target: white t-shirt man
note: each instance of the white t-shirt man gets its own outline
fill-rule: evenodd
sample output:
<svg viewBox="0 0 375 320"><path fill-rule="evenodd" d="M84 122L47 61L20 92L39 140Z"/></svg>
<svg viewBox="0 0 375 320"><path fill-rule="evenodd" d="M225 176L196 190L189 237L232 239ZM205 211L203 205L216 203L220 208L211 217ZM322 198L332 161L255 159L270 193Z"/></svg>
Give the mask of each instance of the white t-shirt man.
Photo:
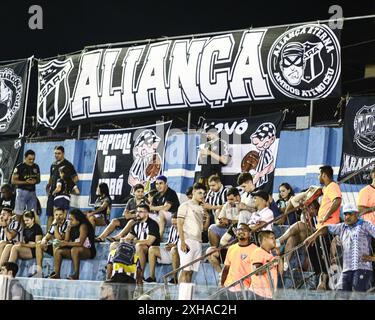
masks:
<svg viewBox="0 0 375 320"><path fill-rule="evenodd" d="M202 256L202 244L201 246L202 239L203 223L204 211L203 207L192 200L188 200L180 205L178 209L177 218L181 218L185 220L183 227L185 242L189 248L188 252L184 253L181 249L181 243L179 239L177 246L180 258L180 263L182 266L187 264L192 261ZM194 264L183 269L186 271L193 271L198 272L200 262Z"/></svg>
<svg viewBox="0 0 375 320"><path fill-rule="evenodd" d="M271 209L267 207L264 208L252 214L248 223L250 226L253 225L257 224L259 222L269 222L275 218ZM258 231L272 231L272 229L273 223L271 223Z"/></svg>

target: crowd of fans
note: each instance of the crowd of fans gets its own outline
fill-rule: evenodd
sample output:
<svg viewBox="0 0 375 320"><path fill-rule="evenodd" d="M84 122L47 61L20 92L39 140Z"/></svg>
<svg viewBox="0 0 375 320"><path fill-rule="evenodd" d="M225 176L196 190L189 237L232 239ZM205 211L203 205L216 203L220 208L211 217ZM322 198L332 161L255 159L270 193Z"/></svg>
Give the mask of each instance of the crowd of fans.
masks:
<svg viewBox="0 0 375 320"><path fill-rule="evenodd" d="M358 202L343 205L343 223L340 218L342 197L339 184L333 181L333 169L329 166L321 166L318 179L322 187L312 187L295 195L290 183L282 183L279 187L279 198L275 199L265 190L255 187L252 176L249 172L239 173L236 186L223 186L221 168L231 158L224 144L219 143L213 134L210 141L218 148L207 147L203 153L210 160L201 166L203 175L186 191L187 201L181 203L175 191L169 187L167 177L162 175L157 177L151 190L145 193L145 185L136 184L121 216L110 220L112 202L107 184L100 183L97 190L98 197L93 210L84 212L78 209L70 210L70 196L80 192L77 186L78 178L75 168L65 157L64 148L58 145L54 151L56 161L51 165L50 176L46 189L48 195L47 210L47 232L44 236L39 223L40 206L35 191L35 185L40 183L40 170L35 161L35 154L31 149L25 152L23 162L15 167L11 181L16 190L14 195L12 186L8 184L1 186L0 243L0 266L16 262L20 259L36 259L36 269L32 276L42 276L43 257L45 253L54 257L54 271L48 278L59 279L62 259L71 259L73 263L72 274L67 278L73 280L79 279L80 261L84 259L93 259L96 254L96 243L110 241L110 251L106 268L107 282L123 277L128 282L156 282L155 270L156 264L172 264L173 270L186 265L177 276L177 272L172 275L170 283L192 282L193 272L198 272L202 255L202 242L209 242L208 260L219 275L219 286L230 287L233 292L240 289L240 285L230 286L236 281L253 272L252 276L242 282L254 298L272 299L272 292L277 286L279 276L290 269L293 249L304 242L315 273L320 275L318 289L327 289L328 264L321 263L321 257L332 257L338 246L342 252L342 274L339 288L343 290L367 291L372 285L373 256L371 239L375 237L374 215L375 197L375 169L371 170L372 184L360 190ZM100 235L94 234L96 226L106 226ZM167 241L163 242L165 226L170 226ZM149 278L143 279L148 261Z"/></svg>

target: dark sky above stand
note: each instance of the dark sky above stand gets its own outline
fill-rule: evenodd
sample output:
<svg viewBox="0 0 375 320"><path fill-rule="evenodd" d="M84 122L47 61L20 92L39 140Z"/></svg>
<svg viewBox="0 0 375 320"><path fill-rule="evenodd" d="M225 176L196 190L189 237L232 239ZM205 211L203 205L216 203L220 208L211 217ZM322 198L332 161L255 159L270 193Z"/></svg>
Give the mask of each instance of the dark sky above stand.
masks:
<svg viewBox="0 0 375 320"><path fill-rule="evenodd" d="M92 45L204 33L277 25L329 19L331 15L328 8L332 5L341 5L345 17L375 14L375 1L364 0L358 1L349 0L307 1L286 0L282 1L250 0L239 1L231 0L224 1L190 0L185 1L175 0L144 1L140 0L106 0L102 1L84 0L43 0L2 0L0 6L2 14L0 20L1 40L0 61L23 58L33 55L37 58L46 58L81 50L86 46ZM375 19L368 19L360 21L345 22L341 38L342 54L342 75L343 93L362 93L375 92L375 78L364 79L365 65L375 64L375 41L370 42L375 38ZM41 5L43 12L43 30L31 30L28 25L31 16L28 12L30 5ZM28 116L34 115L36 106L37 82L36 68L32 68ZM354 44L367 42L359 46Z"/></svg>
<svg viewBox="0 0 375 320"><path fill-rule="evenodd" d="M330 17L328 10L330 5L335 4L341 5L345 16L354 16L375 13L375 1L277 1L255 0L237 1L230 0L224 1L190 0L186 1L174 0L147 1L137 0L107 0L101 1L85 0L65 1L43 0L1 0L1 6L2 15L0 19L1 43L0 60L23 58L34 54L38 59L79 50L87 45L154 38L165 36L172 36L247 28L251 26L256 27L326 19ZM31 30L28 26L29 17L28 8L34 4L40 5L43 10L43 30ZM363 32L356 34L355 29L347 41L353 41L352 37L358 40L368 38ZM358 31L362 22L358 22L355 27Z"/></svg>

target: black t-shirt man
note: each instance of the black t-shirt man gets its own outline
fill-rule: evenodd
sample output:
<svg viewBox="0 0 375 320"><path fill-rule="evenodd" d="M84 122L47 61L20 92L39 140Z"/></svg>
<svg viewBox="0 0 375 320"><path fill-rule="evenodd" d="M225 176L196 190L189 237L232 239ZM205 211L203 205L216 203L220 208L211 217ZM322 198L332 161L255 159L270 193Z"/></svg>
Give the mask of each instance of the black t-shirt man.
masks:
<svg viewBox="0 0 375 320"><path fill-rule="evenodd" d="M130 233L134 236L139 240L146 240L148 235L156 236L155 237L155 239L151 246L159 246L161 241L160 237L159 226L157 222L150 218L149 218L144 222L139 222L135 223L131 229Z"/></svg>
<svg viewBox="0 0 375 320"><path fill-rule="evenodd" d="M34 179L38 180L40 176L40 170L38 165L34 163L34 164L30 166L23 162L17 165L14 170L13 174L18 175L19 180L24 181L28 179ZM32 192L36 191L35 190L35 184L19 184L15 186L19 189L26 190Z"/></svg>
<svg viewBox="0 0 375 320"><path fill-rule="evenodd" d="M221 176L221 173L223 164L215 159L212 159L211 154L206 156L201 156L199 159L199 163L201 166L201 171L200 178L208 179L211 175L216 174ZM220 156L229 156L228 144L224 141L218 138L211 141L207 141L204 148L209 150L214 153Z"/></svg>
<svg viewBox="0 0 375 320"><path fill-rule="evenodd" d="M170 207L169 212L174 213L176 213L180 204L178 197L175 191L172 189L168 187L165 193L164 194L160 194L160 192L156 193L154 197L153 196L152 206L163 206L166 202L171 204L171 209Z"/></svg>

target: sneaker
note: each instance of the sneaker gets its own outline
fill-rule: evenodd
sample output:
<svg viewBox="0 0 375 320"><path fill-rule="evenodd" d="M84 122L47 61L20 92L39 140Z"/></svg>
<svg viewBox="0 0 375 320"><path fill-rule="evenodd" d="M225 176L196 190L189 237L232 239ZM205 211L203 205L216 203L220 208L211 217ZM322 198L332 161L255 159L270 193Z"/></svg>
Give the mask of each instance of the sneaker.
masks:
<svg viewBox="0 0 375 320"><path fill-rule="evenodd" d="M286 272L287 271L289 267L287 262L285 260L284 263L284 272Z"/></svg>
<svg viewBox="0 0 375 320"><path fill-rule="evenodd" d="M149 277L143 281L146 281L144 282L152 283L156 282L156 279Z"/></svg>
<svg viewBox="0 0 375 320"><path fill-rule="evenodd" d="M36 271L28 275L29 278L43 278L43 276L42 272Z"/></svg>

